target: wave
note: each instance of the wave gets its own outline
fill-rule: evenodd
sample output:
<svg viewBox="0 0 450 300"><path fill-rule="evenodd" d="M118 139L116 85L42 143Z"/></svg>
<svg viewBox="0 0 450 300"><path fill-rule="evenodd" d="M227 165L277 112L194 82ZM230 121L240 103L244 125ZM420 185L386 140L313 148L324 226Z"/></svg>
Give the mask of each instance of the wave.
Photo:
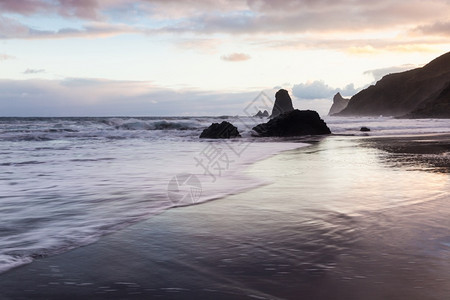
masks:
<svg viewBox="0 0 450 300"><path fill-rule="evenodd" d="M22 166L31 165L42 164L46 162L38 161L24 161L22 162L14 162L0 163L0 166Z"/></svg>
<svg viewBox="0 0 450 300"><path fill-rule="evenodd" d="M326 116L324 119L333 134L363 135L380 136L405 135L418 134L446 133L449 132L449 123L448 119L396 119L392 117L342 117ZM364 126L370 128L371 132L360 132L360 128Z"/></svg>
<svg viewBox="0 0 450 300"><path fill-rule="evenodd" d="M42 135L38 133L39 134L19 135L18 136L12 135L13 136L0 137L0 142L1 140L8 141L28 141L45 142L54 140L56 139L45 135Z"/></svg>
<svg viewBox="0 0 450 300"><path fill-rule="evenodd" d="M18 256L6 255L0 254L0 274L9 270L32 262L34 260L30 257L24 256Z"/></svg>
<svg viewBox="0 0 450 300"><path fill-rule="evenodd" d="M202 124L193 120L189 121L181 120L174 121L160 120L152 120L130 119L113 118L104 120L103 119L103 123L116 129L127 130L192 130L197 129L203 126Z"/></svg>
<svg viewBox="0 0 450 300"><path fill-rule="evenodd" d="M251 117L227 116L220 117L137 117L83 118L55 118L27 119L15 119L7 120L0 118L0 141L23 142L69 141L108 140L144 139L149 140L172 139L197 140L200 132L211 124L226 119L237 127L243 138L251 138L252 128L262 121ZM324 118L333 134L378 136L387 135L403 135L437 133L448 132L448 119L422 119L418 120L404 119L397 119L386 117L328 117ZM371 128L369 133L358 131L363 126Z"/></svg>

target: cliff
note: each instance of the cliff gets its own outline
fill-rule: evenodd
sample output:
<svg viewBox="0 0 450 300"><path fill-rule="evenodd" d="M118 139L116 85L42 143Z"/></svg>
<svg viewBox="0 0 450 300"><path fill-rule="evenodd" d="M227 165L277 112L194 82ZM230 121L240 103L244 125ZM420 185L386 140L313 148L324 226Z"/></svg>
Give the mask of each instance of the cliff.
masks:
<svg viewBox="0 0 450 300"><path fill-rule="evenodd" d="M399 73L390 74L385 76L375 84L361 91L352 97L349 102L347 107L335 115L344 116L354 115L359 116L402 116L418 118L425 117L449 117L449 104L450 100L449 96L450 92L450 52L435 59L423 67Z"/></svg>

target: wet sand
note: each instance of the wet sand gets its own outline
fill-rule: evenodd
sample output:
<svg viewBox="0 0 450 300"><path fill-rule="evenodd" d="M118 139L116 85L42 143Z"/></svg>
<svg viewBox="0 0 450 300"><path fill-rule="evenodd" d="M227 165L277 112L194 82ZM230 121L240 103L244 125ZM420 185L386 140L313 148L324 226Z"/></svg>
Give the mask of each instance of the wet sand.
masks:
<svg viewBox="0 0 450 300"><path fill-rule="evenodd" d="M140 299L144 298L185 299L450 299L450 209L448 205L450 185L448 170L439 165L425 164L419 159L416 164L394 163L397 154L416 155L425 151L448 163L448 135L419 137L420 148L409 147L418 137L396 138L371 138L329 137L309 147L287 152L254 165L248 171L250 175L261 176L274 183L257 189L200 205L173 209L103 238L93 244L56 256L39 259L30 264L0 275L0 299L80 299Z"/></svg>
<svg viewBox="0 0 450 300"><path fill-rule="evenodd" d="M433 172L439 172L450 173L450 134L437 134L435 135L424 135L410 136L394 137L374 138L368 139L366 145L370 147L375 147L389 153L385 157L386 161L392 164L401 164L413 168L417 168L422 170L427 169Z"/></svg>

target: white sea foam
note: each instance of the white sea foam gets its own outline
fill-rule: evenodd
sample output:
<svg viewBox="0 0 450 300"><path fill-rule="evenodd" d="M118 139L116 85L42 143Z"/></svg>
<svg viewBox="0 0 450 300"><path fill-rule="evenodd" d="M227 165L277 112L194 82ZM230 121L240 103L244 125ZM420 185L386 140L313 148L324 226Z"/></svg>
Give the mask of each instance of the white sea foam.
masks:
<svg viewBox="0 0 450 300"><path fill-rule="evenodd" d="M433 133L445 133L450 132L450 119L397 119L390 117L331 117L327 116L324 119L334 134L370 135L375 136L396 135L428 134ZM362 126L370 128L370 133L359 131Z"/></svg>
<svg viewBox="0 0 450 300"><path fill-rule="evenodd" d="M2 273L16 267L32 262L34 260L30 257L16 257L9 255L1 255L0 253L0 273Z"/></svg>

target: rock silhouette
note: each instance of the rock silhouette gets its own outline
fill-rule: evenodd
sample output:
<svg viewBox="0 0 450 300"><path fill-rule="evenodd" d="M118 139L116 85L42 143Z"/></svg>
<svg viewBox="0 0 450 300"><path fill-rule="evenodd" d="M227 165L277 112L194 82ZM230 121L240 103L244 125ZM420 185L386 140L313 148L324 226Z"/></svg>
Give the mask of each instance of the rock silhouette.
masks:
<svg viewBox="0 0 450 300"><path fill-rule="evenodd" d="M340 112L347 107L348 104L350 99L343 98L339 92L334 96L333 101L333 103L328 114L329 115L331 116L332 115Z"/></svg>
<svg viewBox="0 0 450 300"><path fill-rule="evenodd" d="M238 131L237 127L226 121L221 122L223 123L214 123L207 128L203 130L203 131L200 136L200 138L224 139L232 138L241 136Z"/></svg>
<svg viewBox="0 0 450 300"><path fill-rule="evenodd" d="M375 84L359 92L351 98L346 108L336 115L342 116L356 115L363 116L403 116L417 118L427 117L430 118L450 118L450 51L432 61L423 67L399 73L390 74L385 76Z"/></svg>
<svg viewBox="0 0 450 300"><path fill-rule="evenodd" d="M291 98L290 97L288 91L284 89L280 89L275 95L275 101L271 116L269 117L273 118L277 117L277 116L286 112L293 111L294 109Z"/></svg>
<svg viewBox="0 0 450 300"><path fill-rule="evenodd" d="M260 109L258 112L254 117L258 117L262 118L265 117L269 117L269 114L267 110L263 110L265 111L263 113Z"/></svg>
<svg viewBox="0 0 450 300"><path fill-rule="evenodd" d="M445 89L441 91L441 93L435 98L429 101L425 101L425 103L421 105L417 108L405 116L407 118L450 118L450 82Z"/></svg>
<svg viewBox="0 0 450 300"><path fill-rule="evenodd" d="M329 128L316 111L306 110L296 110L284 113L270 120L266 123L260 124L254 127L253 130L255 132L254 136L267 137L275 136L280 137L298 136L309 135L319 135L330 134L331 132Z"/></svg>

